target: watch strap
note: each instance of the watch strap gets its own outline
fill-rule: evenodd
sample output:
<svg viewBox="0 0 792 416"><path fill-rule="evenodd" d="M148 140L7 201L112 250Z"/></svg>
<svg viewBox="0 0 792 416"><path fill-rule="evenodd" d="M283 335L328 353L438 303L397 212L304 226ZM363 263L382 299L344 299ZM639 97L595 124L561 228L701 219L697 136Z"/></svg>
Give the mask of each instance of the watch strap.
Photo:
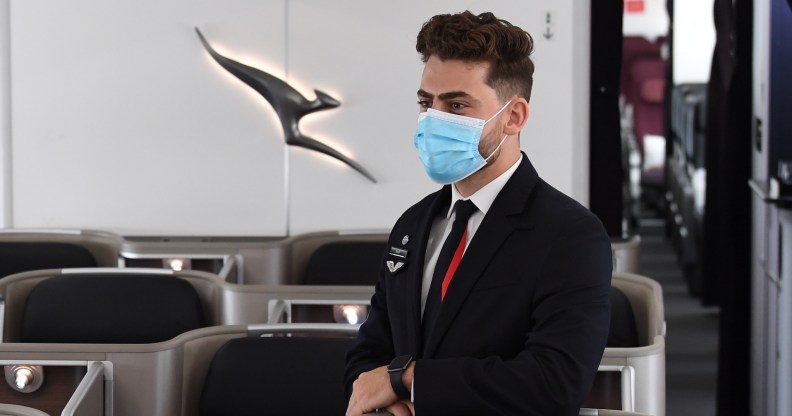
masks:
<svg viewBox="0 0 792 416"><path fill-rule="evenodd" d="M388 373L390 378L390 382L393 389L399 399L409 399L411 395L409 390L404 385L402 378L404 370L399 370L397 371L393 371Z"/></svg>
<svg viewBox="0 0 792 416"><path fill-rule="evenodd" d="M413 361L412 356L407 355L394 358L388 368L389 379L393 390L398 398L403 399L409 399L411 396L410 390L405 387L402 379L404 372L409 366L412 361Z"/></svg>

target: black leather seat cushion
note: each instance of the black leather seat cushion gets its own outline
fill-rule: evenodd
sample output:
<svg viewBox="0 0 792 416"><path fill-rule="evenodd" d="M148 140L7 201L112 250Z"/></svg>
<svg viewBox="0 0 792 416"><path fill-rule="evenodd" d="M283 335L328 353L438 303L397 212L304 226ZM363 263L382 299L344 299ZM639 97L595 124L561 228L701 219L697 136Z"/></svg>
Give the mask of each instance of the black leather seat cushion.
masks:
<svg viewBox="0 0 792 416"><path fill-rule="evenodd" d="M303 275L302 283L308 285L372 285L376 284L384 252L387 246L386 242L334 242L325 244L317 249L309 260Z"/></svg>
<svg viewBox="0 0 792 416"><path fill-rule="evenodd" d="M0 277L4 277L12 274L34 270L85 267L96 267L97 263L92 254L85 248L75 244L39 242L0 242Z"/></svg>
<svg viewBox="0 0 792 416"><path fill-rule="evenodd" d="M65 343L150 343L168 340L184 332L206 326L204 311L198 294L189 282L172 276L141 274L76 274L58 276L43 281L34 287L28 297L22 317L20 342Z"/></svg>
<svg viewBox="0 0 792 416"><path fill-rule="evenodd" d="M640 346L637 330L636 322L630 301L624 293L615 287L611 287L611 292L610 296L611 304L611 315L610 330L606 346L612 348L632 348Z"/></svg>
<svg viewBox="0 0 792 416"><path fill-rule="evenodd" d="M240 338L231 340L218 350L208 370L202 393L199 414L203 416L290 415L344 415L347 406L343 385L345 355L354 343L354 338L322 337L284 337Z"/></svg>

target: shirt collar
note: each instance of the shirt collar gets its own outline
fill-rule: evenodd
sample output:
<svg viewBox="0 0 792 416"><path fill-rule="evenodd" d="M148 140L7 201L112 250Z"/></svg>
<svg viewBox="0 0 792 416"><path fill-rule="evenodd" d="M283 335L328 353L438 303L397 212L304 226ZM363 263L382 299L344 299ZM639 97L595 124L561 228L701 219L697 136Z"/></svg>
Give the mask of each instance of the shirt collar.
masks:
<svg viewBox="0 0 792 416"><path fill-rule="evenodd" d="M457 201L468 199L472 201L478 209L485 215L502 189L517 169L522 160L521 156L511 167L496 178L477 191L468 198L463 198L456 188L452 183L451 190L451 203L445 218L450 218L454 206Z"/></svg>

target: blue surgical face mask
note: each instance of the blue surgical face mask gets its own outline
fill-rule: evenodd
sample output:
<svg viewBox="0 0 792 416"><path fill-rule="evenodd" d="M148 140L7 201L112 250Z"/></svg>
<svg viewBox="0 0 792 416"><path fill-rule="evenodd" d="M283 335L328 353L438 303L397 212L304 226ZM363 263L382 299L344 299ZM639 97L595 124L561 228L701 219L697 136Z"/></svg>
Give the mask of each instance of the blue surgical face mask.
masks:
<svg viewBox="0 0 792 416"><path fill-rule="evenodd" d="M484 167L492 156L496 153L507 137L503 137L494 151L485 158L480 154L478 148L484 126L502 112L511 103L511 99L497 112L487 120L478 119L430 109L423 113L419 114L417 130L414 136L414 143L419 152L419 156L429 177L434 181L441 184L451 184L466 178Z"/></svg>

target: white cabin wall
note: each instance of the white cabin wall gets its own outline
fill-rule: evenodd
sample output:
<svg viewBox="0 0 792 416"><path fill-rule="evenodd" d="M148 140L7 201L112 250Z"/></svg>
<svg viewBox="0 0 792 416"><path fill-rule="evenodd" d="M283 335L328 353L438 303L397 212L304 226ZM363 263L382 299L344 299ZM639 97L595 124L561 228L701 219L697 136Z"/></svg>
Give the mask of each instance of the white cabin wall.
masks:
<svg viewBox="0 0 792 416"><path fill-rule="evenodd" d="M675 0L674 5L674 49L673 78L674 84L693 83L707 83L709 78L715 42L714 9L714 0Z"/></svg>
<svg viewBox="0 0 792 416"><path fill-rule="evenodd" d="M518 2L497 0L377 3L363 0L200 1L152 0L107 3L99 0L39 1L10 0L12 89L1 93L10 99L13 189L5 199L13 205L13 227L100 228L128 235L171 235L274 236L328 229L388 229L403 210L436 187L426 176L411 142L418 112L414 101L422 67L413 43L422 23L435 13L490 10L534 35L536 70L530 120L520 142L543 178L582 203L588 203L589 3L574 0ZM377 185L333 158L301 148L285 146L276 114L263 98L217 65L202 48L192 27L198 26L217 50L231 58L265 70L295 85L310 98L315 87L341 100L341 107L305 116L301 130L349 155L374 174ZM552 12L551 37L546 39L546 12Z"/></svg>
<svg viewBox="0 0 792 416"><path fill-rule="evenodd" d="M274 235L285 233L283 143L276 135L281 127L266 101L218 66L200 45L194 27L198 25L217 49L240 60L259 64L276 74L284 75L284 1L239 1L234 2L155 0L108 2L99 0L43 1L12 1L13 140L14 220L15 227L54 227L107 229L129 235Z"/></svg>
<svg viewBox="0 0 792 416"><path fill-rule="evenodd" d="M11 86L10 71L10 15L9 0L0 0L0 228L5 228L11 226L11 137L11 113L10 90Z"/></svg>

